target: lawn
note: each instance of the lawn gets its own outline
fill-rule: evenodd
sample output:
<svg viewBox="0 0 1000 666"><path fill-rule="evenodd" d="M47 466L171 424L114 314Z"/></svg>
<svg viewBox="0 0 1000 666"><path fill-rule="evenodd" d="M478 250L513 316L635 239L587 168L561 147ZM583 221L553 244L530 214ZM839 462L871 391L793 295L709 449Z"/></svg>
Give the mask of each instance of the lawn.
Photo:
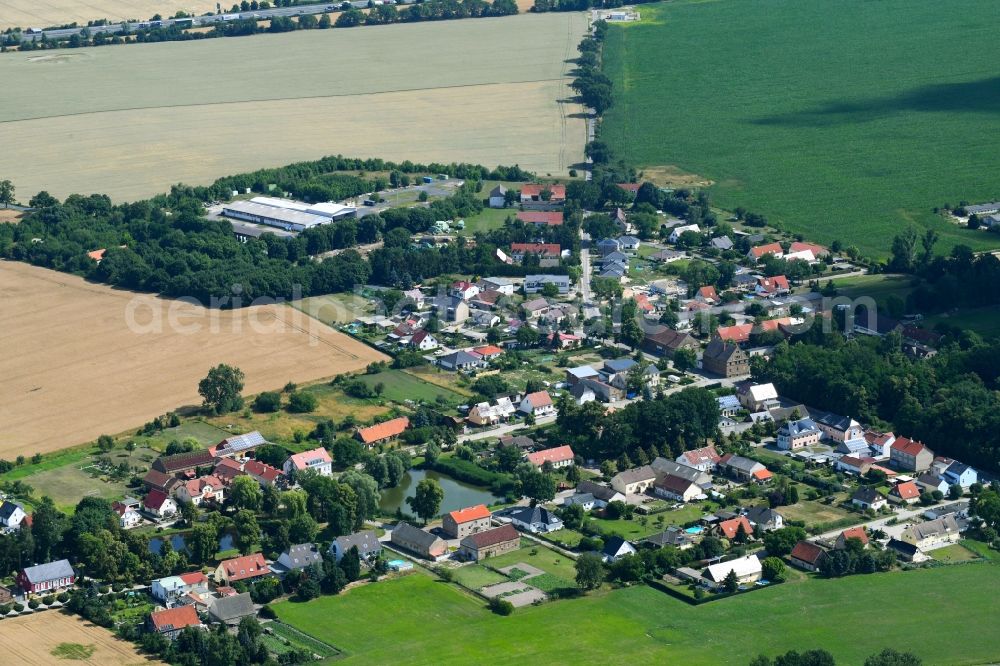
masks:
<svg viewBox="0 0 1000 666"><path fill-rule="evenodd" d="M583 655L592 663L639 663L654 660L691 666L729 664L743 666L756 654L820 648L830 650L841 664L861 664L866 656L889 646L910 650L922 657L925 664L978 664L1000 659L1000 638L983 628L983 619L1000 613L1000 600L994 592L1000 582L1000 568L987 564L843 578L836 580L809 579L699 606L695 608L644 585L522 608L506 619L489 613L482 602L452 586L419 574L358 588L347 593L302 604L283 602L273 606L281 619L344 650L355 663L398 662L404 645L407 664L463 664L578 663ZM844 641L843 627L852 625L864 614L867 628ZM884 607L887 599L906 613L871 613L871 609ZM442 641L441 636L476 636L475 640ZM740 649L733 649L731 636L739 636ZM572 637L572 650L567 651L568 642L552 638Z"/></svg>
<svg viewBox="0 0 1000 666"><path fill-rule="evenodd" d="M620 518L612 520L591 516L588 520L591 524L600 529L602 533L609 535L616 534L630 541L640 540L664 530L663 526L656 523L653 517L639 517L629 520ZM646 524L644 525L639 522L640 518L645 518Z"/></svg>
<svg viewBox="0 0 1000 666"><path fill-rule="evenodd" d="M464 401L464 396L446 387L425 381L421 378L399 370L388 370L372 375L362 375L358 378L370 387L380 383L384 386L383 398L400 403L409 400L431 403L436 403L440 398L449 404L456 405Z"/></svg>
<svg viewBox="0 0 1000 666"><path fill-rule="evenodd" d="M183 441L192 437L201 447L207 447L218 443L232 434L227 430L211 423L198 420L184 421L177 427L169 428L149 436L137 436L126 438L134 440L138 444L159 450L164 450L171 441Z"/></svg>
<svg viewBox="0 0 1000 666"><path fill-rule="evenodd" d="M609 27L604 57L605 70L614 83L615 105L604 116L600 135L625 162L662 175L665 170L689 174L689 181L708 181L714 203L725 208L744 207L824 244L838 239L876 257L888 255L892 237L907 225L936 229L941 236L938 252L960 242L978 249L997 246L998 238L961 228L932 213L935 206L996 199L995 157L1000 149L1000 134L993 129L999 102L996 53L991 47L995 0L882 0L845 0L832 9L828 3L763 0L757 2L681 0L643 6L641 23Z"/></svg>
<svg viewBox="0 0 1000 666"><path fill-rule="evenodd" d="M570 581L575 580L575 567L574 560L553 550L522 539L522 549L494 557L484 561L496 570L520 563L528 564L542 570L555 577Z"/></svg>
<svg viewBox="0 0 1000 666"><path fill-rule="evenodd" d="M855 299L864 296L868 296L874 299L880 305L884 305L886 300L890 296L896 296L904 302L912 290L912 279L906 276L893 274L876 274L833 279L833 283L837 290L838 296L844 296Z"/></svg>
<svg viewBox="0 0 1000 666"><path fill-rule="evenodd" d="M508 217L513 218L517 213L517 209L500 209L484 208L480 213L464 218L465 224L465 229L457 232L461 235L471 236L478 232L484 232L499 228L501 228ZM488 190L484 187L483 191L484 195L488 194Z"/></svg>
<svg viewBox="0 0 1000 666"><path fill-rule="evenodd" d="M473 590L477 590L485 586L508 581L507 577L499 573L490 570L478 564L470 564L454 570L453 575L455 581L463 586Z"/></svg>
<svg viewBox="0 0 1000 666"><path fill-rule="evenodd" d="M787 520L804 521L807 527L819 524L824 524L840 520L852 515L834 504L826 505L816 501L803 500L793 505L783 506L778 509L779 513ZM804 494L805 489L800 486L799 494Z"/></svg>
<svg viewBox="0 0 1000 666"><path fill-rule="evenodd" d="M930 556L935 560L945 563L967 562L973 560L978 559L978 555L960 544L953 544L941 548L935 549L929 552Z"/></svg>
<svg viewBox="0 0 1000 666"><path fill-rule="evenodd" d="M1000 308L991 307L978 309L961 309L951 313L941 314L925 318L923 325L932 329L936 323L944 323L950 326L972 330L987 338L1000 337Z"/></svg>

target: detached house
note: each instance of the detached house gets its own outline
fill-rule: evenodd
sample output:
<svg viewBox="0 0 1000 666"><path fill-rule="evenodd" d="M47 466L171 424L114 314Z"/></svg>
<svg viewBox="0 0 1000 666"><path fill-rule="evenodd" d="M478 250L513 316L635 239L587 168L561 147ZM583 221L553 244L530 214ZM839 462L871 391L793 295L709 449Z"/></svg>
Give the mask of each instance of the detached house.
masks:
<svg viewBox="0 0 1000 666"><path fill-rule="evenodd" d="M485 505L482 504L450 512L443 517L442 524L442 530L452 538L463 538L471 534L485 530L490 527L492 514Z"/></svg>
<svg viewBox="0 0 1000 666"><path fill-rule="evenodd" d="M125 500L112 503L112 508L119 517L119 524L122 529L130 529L137 526L142 522L142 518L137 509L138 501L134 500L131 501ZM0 507L0 513L2 513L2 507Z"/></svg>
<svg viewBox="0 0 1000 666"><path fill-rule="evenodd" d="M719 522L716 528L719 535L730 541L732 541L737 538L741 531L748 537L752 537L753 533L753 527L746 516L741 515L737 517Z"/></svg>
<svg viewBox="0 0 1000 666"><path fill-rule="evenodd" d="M786 277L782 275L781 276L765 277L758 277L755 292L758 296L765 298L771 298L789 293L790 289L788 281Z"/></svg>
<svg viewBox="0 0 1000 666"><path fill-rule="evenodd" d="M858 526L844 530L837 538L835 546L837 550L847 549L848 541L854 539L860 542L864 546L869 545L869 537L863 526Z"/></svg>
<svg viewBox="0 0 1000 666"><path fill-rule="evenodd" d="M776 389L772 383L752 385L748 381L737 388L737 397L744 408L753 413L767 410L780 405Z"/></svg>
<svg viewBox="0 0 1000 666"><path fill-rule="evenodd" d="M740 584L747 584L755 582L761 578L762 566L757 556L753 554L732 560L711 565L704 570L703 578L715 587L720 587L731 573L735 573L737 580Z"/></svg>
<svg viewBox="0 0 1000 666"><path fill-rule="evenodd" d="M684 503L692 501L703 495L702 489L692 482L686 479L668 474L655 481L653 487L655 494L664 498Z"/></svg>
<svg viewBox="0 0 1000 666"><path fill-rule="evenodd" d="M665 327L657 332L651 333L646 333L642 345L644 351L651 354L672 358L674 353L681 349L698 349L698 342L690 334L676 331L667 327Z"/></svg>
<svg viewBox="0 0 1000 666"><path fill-rule="evenodd" d="M5 499L0 506L0 523L4 527L10 529L19 529L23 520L24 521L26 514L23 509L19 504Z"/></svg>
<svg viewBox="0 0 1000 666"><path fill-rule="evenodd" d="M207 577L199 571L166 577L152 581L151 588L151 594L158 602L167 603L185 596L191 593L204 594L209 591L209 582Z"/></svg>
<svg viewBox="0 0 1000 666"><path fill-rule="evenodd" d="M24 568L18 574L16 578L17 585L27 594L40 594L50 592L71 586L75 583L76 573L67 559L56 561Z"/></svg>
<svg viewBox="0 0 1000 666"><path fill-rule="evenodd" d="M363 561L371 561L377 558L381 552L381 544L374 530L365 530L349 535L341 536L334 539L329 548L329 552L338 563L352 547L357 547L359 555Z"/></svg>
<svg viewBox="0 0 1000 666"><path fill-rule="evenodd" d="M745 515L755 529L759 529L764 532L784 528L784 520L783 516L766 505L757 505L746 510Z"/></svg>
<svg viewBox="0 0 1000 666"><path fill-rule="evenodd" d="M920 496L920 491L914 481L907 481L896 485L889 491L889 500L894 503L901 504L912 504L918 501Z"/></svg>
<svg viewBox="0 0 1000 666"><path fill-rule="evenodd" d="M381 443L393 440L403 433L409 425L409 421L408 417L403 416L364 428L360 428L357 432L357 436L367 447L373 447Z"/></svg>
<svg viewBox="0 0 1000 666"><path fill-rule="evenodd" d="M405 522L399 522L391 533L391 544L427 559L434 560L448 553L448 547L445 541L431 533L413 526Z"/></svg>
<svg viewBox="0 0 1000 666"><path fill-rule="evenodd" d="M513 526L508 524L503 526L471 534L462 539L459 550L460 556L469 561L476 561L500 555L517 550L520 546L520 535Z"/></svg>
<svg viewBox="0 0 1000 666"><path fill-rule="evenodd" d="M312 543L290 545L278 558L271 567L273 573L282 576L292 571L300 570L315 566L321 566L323 561L322 554L316 545Z"/></svg>
<svg viewBox="0 0 1000 666"><path fill-rule="evenodd" d="M805 570L814 572L819 570L823 560L826 556L826 551L819 546L811 542L805 541L800 541L793 548L789 556L791 564Z"/></svg>
<svg viewBox="0 0 1000 666"><path fill-rule="evenodd" d="M542 467L547 463L551 463L552 467L557 469L562 468L569 467L574 465L575 455L571 447L567 445L561 446L534 452L527 454L527 460L533 465L537 467Z"/></svg>
<svg viewBox="0 0 1000 666"><path fill-rule="evenodd" d="M786 421L779 429L777 435L777 447L782 450L794 451L809 446L819 444L822 437L822 433L815 423L809 418L792 421Z"/></svg>
<svg viewBox="0 0 1000 666"><path fill-rule="evenodd" d="M613 489L625 495L636 494L640 494L652 487L656 480L658 475L655 469L648 465L643 466L620 472L611 478L611 485Z"/></svg>
<svg viewBox="0 0 1000 666"><path fill-rule="evenodd" d="M944 517L910 526L905 529L900 537L902 541L913 545L922 551L926 551L941 547L959 541L961 534L961 528L954 515L949 514Z"/></svg>
<svg viewBox="0 0 1000 666"><path fill-rule="evenodd" d="M771 255L779 257L783 255L784 251L781 245L776 242L771 243L751 248L746 255L748 259L758 261L767 255Z"/></svg>
<svg viewBox="0 0 1000 666"><path fill-rule="evenodd" d="M311 471L323 476L328 476L332 475L332 458L327 450L323 447L319 447L314 449L300 453L294 454L287 459L283 466L284 473L289 476L293 476L298 473L307 471Z"/></svg>
<svg viewBox="0 0 1000 666"><path fill-rule="evenodd" d="M262 554L256 553L250 555L224 560L218 566L215 572L215 580L216 584L223 582L227 585L241 581L247 581L269 575L270 570Z"/></svg>
<svg viewBox="0 0 1000 666"><path fill-rule="evenodd" d="M943 472L944 479L951 485L957 485L966 490L978 481L978 473L974 468L961 462L955 461L950 464Z"/></svg>
<svg viewBox="0 0 1000 666"><path fill-rule="evenodd" d="M223 440L218 444L208 449L209 453L215 457L234 458L241 460L246 458L255 448L268 443L259 431L254 431L246 434L231 437Z"/></svg>
<svg viewBox="0 0 1000 666"><path fill-rule="evenodd" d="M529 507L520 507L508 514L512 524L519 529L530 532L552 532L563 528L563 522L553 513L541 506Z"/></svg>
<svg viewBox="0 0 1000 666"><path fill-rule="evenodd" d="M213 474L188 481L177 487L176 495L180 501L200 506L202 503L209 502L220 504L224 501L225 487L221 480Z"/></svg>
<svg viewBox="0 0 1000 666"><path fill-rule="evenodd" d="M851 496L851 503L863 510L869 510L878 511L887 505L887 499L872 487L861 487Z"/></svg>
<svg viewBox="0 0 1000 666"><path fill-rule="evenodd" d="M890 447L890 464L898 469L913 472L922 472L929 469L934 460L934 453L921 442L905 437L898 437Z"/></svg>
<svg viewBox="0 0 1000 666"><path fill-rule="evenodd" d="M243 472L256 480L260 486L274 486L283 476L282 471L265 463L253 459L246 461Z"/></svg>
<svg viewBox="0 0 1000 666"><path fill-rule="evenodd" d="M176 502L161 490L151 490L144 499L142 505L145 511L160 519L166 518L175 515L179 509Z"/></svg>
<svg viewBox="0 0 1000 666"><path fill-rule="evenodd" d="M150 613L148 624L149 629L166 637L171 640L175 639L184 628L202 626L194 605L183 605Z"/></svg>
<svg viewBox="0 0 1000 666"><path fill-rule="evenodd" d="M684 452L675 459L676 462L704 472L710 472L714 470L721 458L713 444L703 447Z"/></svg>
<svg viewBox="0 0 1000 666"><path fill-rule="evenodd" d="M605 541L604 546L601 552L601 556L605 563L611 563L629 555L634 555L637 551L633 545L619 536L611 536Z"/></svg>
<svg viewBox="0 0 1000 666"><path fill-rule="evenodd" d="M770 480L772 474L763 464L748 458L731 454L727 454L720 459L719 466L726 474L738 481L756 483L764 483Z"/></svg>
<svg viewBox="0 0 1000 666"><path fill-rule="evenodd" d="M714 374L727 378L748 375L750 371L749 357L738 345L725 342L715 337L708 345L703 354L702 365L703 369Z"/></svg>
<svg viewBox="0 0 1000 666"><path fill-rule="evenodd" d="M426 351L436 349L439 345L438 341L429 331L422 329L412 335L408 344L412 348L422 351Z"/></svg>
<svg viewBox="0 0 1000 666"><path fill-rule="evenodd" d="M519 406L518 411L527 414L531 414L537 418L555 414L555 407L549 394L545 391L539 391L525 396Z"/></svg>

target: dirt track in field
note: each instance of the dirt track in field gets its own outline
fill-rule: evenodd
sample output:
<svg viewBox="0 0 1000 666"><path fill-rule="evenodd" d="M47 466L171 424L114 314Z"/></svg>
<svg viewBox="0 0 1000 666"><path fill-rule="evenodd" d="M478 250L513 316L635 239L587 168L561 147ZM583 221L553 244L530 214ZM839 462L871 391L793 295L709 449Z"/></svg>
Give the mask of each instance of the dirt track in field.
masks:
<svg viewBox="0 0 1000 666"><path fill-rule="evenodd" d="M14 262L0 262L0 300L3 304L0 350L0 457L10 459L18 455L52 451L139 426L157 416L183 406L200 404L196 386L214 364L229 363L245 371L247 393L279 388L289 381L304 382L360 369L385 356L290 307L281 304L261 305L234 311L211 310L192 304L116 290L73 276Z"/></svg>
<svg viewBox="0 0 1000 666"><path fill-rule="evenodd" d="M151 666L164 663L141 655L134 645L115 636L111 631L74 616L57 611L46 611L37 614L3 620L3 630L0 634L0 661L6 664L16 664L24 666L49 666L73 664L81 664L91 666ZM59 654L71 655L60 658Z"/></svg>

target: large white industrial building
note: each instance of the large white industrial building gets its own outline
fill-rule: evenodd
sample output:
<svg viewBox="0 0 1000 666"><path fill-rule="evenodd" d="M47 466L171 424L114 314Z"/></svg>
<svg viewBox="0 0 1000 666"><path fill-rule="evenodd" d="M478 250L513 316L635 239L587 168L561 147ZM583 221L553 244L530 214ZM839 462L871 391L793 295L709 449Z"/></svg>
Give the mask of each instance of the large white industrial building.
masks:
<svg viewBox="0 0 1000 666"><path fill-rule="evenodd" d="M295 201L270 197L254 197L248 201L240 200L224 205L222 212L223 216L247 222L275 227L294 232L300 232L312 227L338 220L356 217L356 208L331 202L310 205Z"/></svg>

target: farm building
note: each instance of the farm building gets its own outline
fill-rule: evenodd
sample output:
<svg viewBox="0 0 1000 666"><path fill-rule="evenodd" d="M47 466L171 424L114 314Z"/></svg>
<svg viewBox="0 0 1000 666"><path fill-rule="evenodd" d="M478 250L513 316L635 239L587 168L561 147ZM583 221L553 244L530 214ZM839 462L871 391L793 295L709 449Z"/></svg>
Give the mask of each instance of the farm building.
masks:
<svg viewBox="0 0 1000 666"><path fill-rule="evenodd" d="M311 205L289 200L267 197L255 197L248 201L239 200L226 204L223 208L222 215L228 218L275 227L288 231L300 232L313 227L338 220L356 217L356 208L333 203L324 203Z"/></svg>

